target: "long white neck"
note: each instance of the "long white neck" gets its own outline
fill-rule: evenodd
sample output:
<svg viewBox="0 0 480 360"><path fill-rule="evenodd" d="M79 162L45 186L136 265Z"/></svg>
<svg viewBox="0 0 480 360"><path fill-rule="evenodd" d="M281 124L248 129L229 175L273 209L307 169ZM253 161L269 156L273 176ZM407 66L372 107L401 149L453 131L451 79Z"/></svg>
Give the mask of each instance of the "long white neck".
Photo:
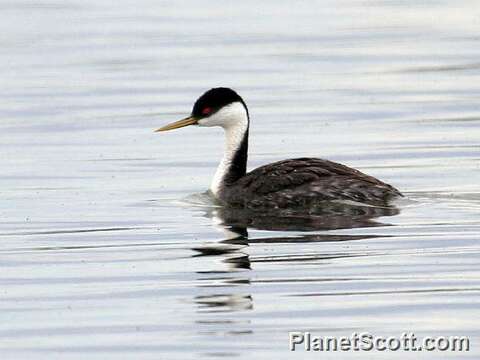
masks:
<svg viewBox="0 0 480 360"><path fill-rule="evenodd" d="M243 104L236 102L220 110L213 116L217 118L212 120L222 121L218 125L224 128L225 134L225 144L223 157L216 171L210 186L210 191L218 198L222 188L226 180L239 175L243 176L246 169L246 165L248 145L248 135L249 121L247 112Z"/></svg>

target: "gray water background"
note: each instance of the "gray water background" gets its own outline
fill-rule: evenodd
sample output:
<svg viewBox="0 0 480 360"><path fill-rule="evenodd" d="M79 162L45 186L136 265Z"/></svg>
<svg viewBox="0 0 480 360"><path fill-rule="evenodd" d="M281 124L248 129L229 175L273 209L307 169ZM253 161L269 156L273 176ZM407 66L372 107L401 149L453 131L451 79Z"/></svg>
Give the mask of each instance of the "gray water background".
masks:
<svg viewBox="0 0 480 360"><path fill-rule="evenodd" d="M9 1L0 1L0 353L2 359L71 359L314 358L479 358L480 338L480 3L476 1L295 1ZM189 128L158 135L151 130L188 114L195 99L211 86L232 86L246 99L252 117L249 168L288 157L315 156L345 163L393 184L406 194L399 215L376 219L377 227L301 232L248 229L248 244L226 242L229 235L212 209L191 201L207 189L222 151L222 132L218 129ZM311 353L288 351L288 331L308 331L321 336L346 336L363 330L382 337L411 331L420 336L469 335L472 349L467 353Z"/></svg>

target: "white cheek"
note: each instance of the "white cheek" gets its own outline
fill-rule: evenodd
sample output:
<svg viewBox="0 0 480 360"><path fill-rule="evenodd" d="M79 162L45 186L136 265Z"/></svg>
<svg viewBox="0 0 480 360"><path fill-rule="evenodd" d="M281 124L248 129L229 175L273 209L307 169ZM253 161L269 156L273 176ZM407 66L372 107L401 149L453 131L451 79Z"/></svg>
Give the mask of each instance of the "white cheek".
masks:
<svg viewBox="0 0 480 360"><path fill-rule="evenodd" d="M226 128L233 126L248 120L245 108L240 102L235 102L221 109L207 118L202 119L198 121L198 125L201 126L211 127L212 126L220 126Z"/></svg>
<svg viewBox="0 0 480 360"><path fill-rule="evenodd" d="M201 119L198 121L198 125L201 126L209 127L216 126L222 126L222 122L218 115L218 112L206 118Z"/></svg>

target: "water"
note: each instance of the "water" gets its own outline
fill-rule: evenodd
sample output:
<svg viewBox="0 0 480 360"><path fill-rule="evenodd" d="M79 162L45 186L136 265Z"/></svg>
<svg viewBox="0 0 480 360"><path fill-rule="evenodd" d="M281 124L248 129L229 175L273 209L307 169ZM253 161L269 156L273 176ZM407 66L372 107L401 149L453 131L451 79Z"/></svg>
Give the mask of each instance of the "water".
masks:
<svg viewBox="0 0 480 360"><path fill-rule="evenodd" d="M3 359L94 359L287 358L322 357L405 358L479 358L480 282L480 103L480 26L478 1L324 1L320 2L240 1L50 1L0 1L0 141L1 145L0 208L0 352ZM221 130L190 128L155 135L151 130L188 114L195 98L212 86L233 86L245 98L252 114L250 168L287 157L318 156L349 164L394 185L406 194L398 213L329 219L316 231L295 231L281 220L259 219L251 227L245 221L232 230L248 232L248 240L238 238L223 224L234 216L202 203L200 193L207 189L222 149ZM467 353L433 352L308 353L288 351L288 331L307 331L320 336L348 336L353 332L368 331L376 336L399 336L403 331L422 336L469 336L472 349Z"/></svg>

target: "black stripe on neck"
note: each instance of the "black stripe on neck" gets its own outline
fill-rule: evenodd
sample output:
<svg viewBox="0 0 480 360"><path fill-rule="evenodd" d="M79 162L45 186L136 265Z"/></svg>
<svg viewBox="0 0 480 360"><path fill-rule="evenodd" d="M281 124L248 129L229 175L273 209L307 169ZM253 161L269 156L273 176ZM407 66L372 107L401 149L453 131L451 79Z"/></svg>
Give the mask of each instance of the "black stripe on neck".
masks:
<svg viewBox="0 0 480 360"><path fill-rule="evenodd" d="M224 180L228 184L233 183L242 177L246 174L248 154L248 145L249 129L249 125L247 125L247 129L245 132L242 140L232 159L232 161L226 174Z"/></svg>

